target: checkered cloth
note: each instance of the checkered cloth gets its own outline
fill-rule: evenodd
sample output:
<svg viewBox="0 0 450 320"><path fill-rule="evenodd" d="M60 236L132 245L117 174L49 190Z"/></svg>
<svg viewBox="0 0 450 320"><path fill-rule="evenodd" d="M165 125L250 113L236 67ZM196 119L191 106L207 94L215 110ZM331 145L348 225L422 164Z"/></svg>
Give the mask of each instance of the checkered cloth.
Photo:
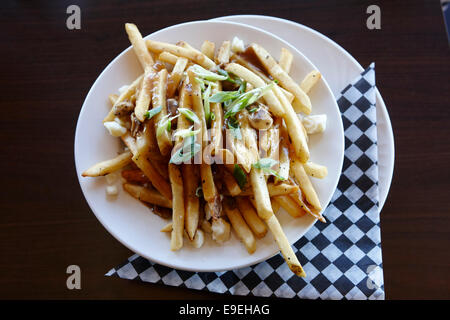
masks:
<svg viewBox="0 0 450 320"><path fill-rule="evenodd" d="M359 77L345 88L337 100L342 116L345 133L345 153L342 174L336 191L324 214L328 223L318 222L294 245L294 249L306 272L308 278L299 278L290 271L280 254L256 265L231 271L219 272L198 273L172 269L152 262L137 255L133 255L123 264L110 270L106 275L114 275L127 279L138 279L142 281L236 295L241 295L290 298L295 297L311 299L384 299L384 292L378 202L377 138L375 96L375 70L373 62Z"/></svg>

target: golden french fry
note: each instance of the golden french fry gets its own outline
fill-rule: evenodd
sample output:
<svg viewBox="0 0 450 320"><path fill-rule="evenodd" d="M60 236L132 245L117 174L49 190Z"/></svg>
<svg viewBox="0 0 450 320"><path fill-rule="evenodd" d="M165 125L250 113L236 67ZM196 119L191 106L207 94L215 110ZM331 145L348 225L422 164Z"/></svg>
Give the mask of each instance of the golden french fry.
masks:
<svg viewBox="0 0 450 320"><path fill-rule="evenodd" d="M199 220L200 212L200 200L196 193L198 188L200 184L200 178L198 165L192 164L182 164L182 173L184 186L185 198L185 228L187 232L188 236L190 240L194 239L196 233Z"/></svg>
<svg viewBox="0 0 450 320"><path fill-rule="evenodd" d="M229 194L234 197L240 194L242 191L232 174L228 171L226 170L222 170L223 180L224 183L227 189Z"/></svg>
<svg viewBox="0 0 450 320"><path fill-rule="evenodd" d="M248 198L244 197L236 197L235 199L238 206L239 210L247 224L257 238L263 238L267 232L267 228L263 221L260 219L251 203Z"/></svg>
<svg viewBox="0 0 450 320"><path fill-rule="evenodd" d="M153 59L148 51L148 50L140 32L134 24L130 23L126 23L125 28L134 51L140 63L144 70L149 69L154 64Z"/></svg>
<svg viewBox="0 0 450 320"><path fill-rule="evenodd" d="M118 95L116 94L110 94L108 97L111 104L114 105L118 98Z"/></svg>
<svg viewBox="0 0 450 320"><path fill-rule="evenodd" d="M291 159L291 164L292 170L297 181L308 202L316 209L320 212L322 209L321 205L315 190L302 164L297 158Z"/></svg>
<svg viewBox="0 0 450 320"><path fill-rule="evenodd" d="M286 183L275 184L273 183L268 183L267 186L268 191L270 197L281 195L285 195L297 192L299 189L299 187L295 185ZM253 191L250 189L243 191L238 195L241 196L249 196L253 195Z"/></svg>
<svg viewBox="0 0 450 320"><path fill-rule="evenodd" d="M250 177L253 193L255 199L258 216L264 220L267 220L273 213L271 205L270 198L266 182L265 176L261 169L257 169L253 167L250 172Z"/></svg>
<svg viewBox="0 0 450 320"><path fill-rule="evenodd" d="M306 212L302 210L300 206L288 195L282 195L280 196L276 196L272 197L272 200L276 202L287 212L293 217L295 218L303 216Z"/></svg>
<svg viewBox="0 0 450 320"><path fill-rule="evenodd" d="M274 214L277 214L280 208L280 206L278 202L272 199L271 200L272 207Z"/></svg>
<svg viewBox="0 0 450 320"><path fill-rule="evenodd" d="M293 56L291 52L287 49L286 48L282 48L281 51L279 62L280 67L287 73L289 74L292 64L293 60Z"/></svg>
<svg viewBox="0 0 450 320"><path fill-rule="evenodd" d="M215 55L215 45L213 42L206 40L205 40L202 45L201 48L201 52L206 55L209 59L213 60Z"/></svg>
<svg viewBox="0 0 450 320"><path fill-rule="evenodd" d="M113 106L107 115L102 122L113 121L115 116L116 116L118 111L118 107L121 103L126 101L130 99L135 93L137 88L139 88L144 77L144 74L142 74L129 85L128 86L126 90L120 94L120 95L116 100Z"/></svg>
<svg viewBox="0 0 450 320"><path fill-rule="evenodd" d="M147 48L151 51L156 53L160 53L166 51L173 54L177 56L186 58L200 65L205 68L213 71L216 67L215 63L205 55L195 50L189 49L179 46L167 43L149 40L146 41Z"/></svg>
<svg viewBox="0 0 450 320"><path fill-rule="evenodd" d="M135 138L131 135L130 131L128 130L125 134L121 136L122 141L123 141L126 146L131 152L133 155L137 153L137 149L136 142Z"/></svg>
<svg viewBox="0 0 450 320"><path fill-rule="evenodd" d="M307 161L309 162L304 163L303 165L306 173L310 176L317 178L322 179L326 177L328 173L327 167L313 162Z"/></svg>
<svg viewBox="0 0 450 320"><path fill-rule="evenodd" d="M82 173L82 177L92 177L103 176L110 173L118 170L129 164L131 161L132 155L130 151L126 151L115 158L100 162L91 167Z"/></svg>
<svg viewBox="0 0 450 320"><path fill-rule="evenodd" d="M222 104L220 103L211 103L211 111L214 115L214 119L211 120L211 141L210 145L211 150L211 154L214 155L218 152L218 150L222 148L223 143L223 139L222 130L224 126L224 122ZM222 86L221 86L220 82L217 82L217 87L212 89L212 95L222 90Z"/></svg>
<svg viewBox="0 0 450 320"><path fill-rule="evenodd" d="M236 75L249 83L256 88L265 86L267 84L260 77L248 69L243 66L236 63L231 63L226 66L225 70ZM277 116L281 116L286 112L275 95L272 91L268 91L263 97L272 113Z"/></svg>
<svg viewBox="0 0 450 320"><path fill-rule="evenodd" d="M171 232L173 228L172 227L173 223L171 222L167 223L160 231L161 232Z"/></svg>
<svg viewBox="0 0 450 320"><path fill-rule="evenodd" d="M306 94L294 80L283 70L273 58L264 48L259 45L254 43L251 46L259 60L264 66L274 79L278 80L283 88L293 93L295 97L293 103L296 112L303 112L307 114L311 113L311 103L309 98Z"/></svg>
<svg viewBox="0 0 450 320"><path fill-rule="evenodd" d="M178 58L170 75L170 77L167 86L167 97L173 97L174 94L176 90L177 89L183 75L185 69L187 65L188 61L186 58Z"/></svg>
<svg viewBox="0 0 450 320"><path fill-rule="evenodd" d="M159 53L158 59L163 62L169 63L170 64L175 65L179 57L168 52L164 52L166 51Z"/></svg>
<svg viewBox="0 0 450 320"><path fill-rule="evenodd" d="M229 62L230 57L231 53L231 42L229 41L224 41L219 49L216 59L216 64L221 65L223 65Z"/></svg>
<svg viewBox="0 0 450 320"><path fill-rule="evenodd" d="M283 118L286 124L290 138L291 138L295 153L304 164L309 158L309 150L305 134L303 129L303 125L295 112L292 106L287 100L286 98L279 89L277 85L274 86L274 91L276 95L280 101L285 111Z"/></svg>
<svg viewBox="0 0 450 320"><path fill-rule="evenodd" d="M161 111L154 116L155 129L158 134L157 128L165 123L165 121L168 121L167 117L168 113L166 101L167 85L167 78L168 74L166 69L162 69L159 73L154 83L154 90L152 103L154 108L161 107ZM172 148L172 143L171 136L169 131L164 129L160 131L160 134L156 137L159 149L162 155L168 155Z"/></svg>
<svg viewBox="0 0 450 320"><path fill-rule="evenodd" d="M290 168L289 147L289 140L288 133L285 127L281 124L280 123L279 129L281 140L280 138L279 147L279 169L278 174L286 179L289 177ZM276 181L278 181L277 178Z"/></svg>
<svg viewBox="0 0 450 320"><path fill-rule="evenodd" d="M134 112L139 121L144 122L146 118L145 117L150 105L151 101L151 92L153 84L152 79L154 72L153 68L147 68L144 73L144 77L141 83L141 87L139 91L139 94L136 101L136 106Z"/></svg>
<svg viewBox="0 0 450 320"><path fill-rule="evenodd" d="M289 197L294 200L301 209L301 210L310 215L316 218L325 224L326 220L325 219L320 212L320 211L314 208L310 208L308 204L304 201L303 194L301 190L298 191L298 192L290 194Z"/></svg>
<svg viewBox="0 0 450 320"><path fill-rule="evenodd" d="M172 215L173 229L171 235L171 250L174 251L181 249L183 245L184 218L185 217L184 196L182 175L179 167L173 164L169 164L169 177L171 185L173 197L172 200Z"/></svg>
<svg viewBox="0 0 450 320"><path fill-rule="evenodd" d="M306 93L309 93L310 91L316 84L321 78L321 74L319 71L315 70L314 70L309 73L308 74L301 83L300 86L302 90Z"/></svg>
<svg viewBox="0 0 450 320"><path fill-rule="evenodd" d="M266 221L267 226L272 233L279 247L282 254L290 269L297 275L301 277L306 277L306 274L303 269L295 254L290 245L288 240L281 227L278 220L273 213Z"/></svg>
<svg viewBox="0 0 450 320"><path fill-rule="evenodd" d="M152 190L142 186L128 183L123 183L123 187L130 195L139 200L156 205L167 208L172 208L172 201L166 198L158 192L156 190Z"/></svg>
<svg viewBox="0 0 450 320"><path fill-rule="evenodd" d="M146 156L136 152L132 159L139 169L141 169L153 185L162 195L168 199L172 199L172 193L170 185L159 172L152 164Z"/></svg>
<svg viewBox="0 0 450 320"><path fill-rule="evenodd" d="M235 203L232 199L228 199L224 201L224 211L230 221L232 226L238 237L244 244L247 250L250 254L254 253L256 249L256 241L254 236L248 225L247 225Z"/></svg>

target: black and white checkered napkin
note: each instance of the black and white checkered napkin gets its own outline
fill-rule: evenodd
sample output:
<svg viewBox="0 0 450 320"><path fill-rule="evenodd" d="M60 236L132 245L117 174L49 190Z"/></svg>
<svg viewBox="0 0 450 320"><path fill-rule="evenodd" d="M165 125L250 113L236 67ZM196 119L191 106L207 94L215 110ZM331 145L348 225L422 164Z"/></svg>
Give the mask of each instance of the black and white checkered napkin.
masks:
<svg viewBox="0 0 450 320"><path fill-rule="evenodd" d="M133 255L123 264L110 270L106 276L116 275L126 279L138 279L142 281L236 295L270 296L290 298L295 297L311 299L384 299L384 293L378 201L378 178L375 88L375 70L373 62L359 77L345 88L337 100L342 116L345 133L345 154L342 174L336 191L324 214L328 223L318 222L294 245L294 249L307 274L307 278L299 278L290 271L280 254L256 265L231 271L219 272L198 273L172 269L149 261L137 255Z"/></svg>

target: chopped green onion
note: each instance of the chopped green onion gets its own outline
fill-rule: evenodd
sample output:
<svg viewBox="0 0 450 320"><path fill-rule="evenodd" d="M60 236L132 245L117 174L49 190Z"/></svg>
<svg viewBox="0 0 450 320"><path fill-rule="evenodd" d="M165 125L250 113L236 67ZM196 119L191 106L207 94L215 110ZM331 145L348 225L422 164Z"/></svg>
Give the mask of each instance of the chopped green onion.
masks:
<svg viewBox="0 0 450 320"><path fill-rule="evenodd" d="M279 175L279 173L272 169L270 168L275 165L279 162L275 160L270 158L264 158L262 159L261 159L252 166L255 167L253 168L260 169L265 173L273 175L278 179L281 180L286 180L286 178Z"/></svg>
<svg viewBox="0 0 450 320"><path fill-rule="evenodd" d="M179 114L172 117L171 118L169 114L165 116L159 121L156 132L156 134L157 137L161 136L161 134L165 131L171 132L171 121L179 116Z"/></svg>
<svg viewBox="0 0 450 320"><path fill-rule="evenodd" d="M266 94L275 84L271 83L263 87L256 88L240 95L239 97L230 104L226 113L225 114L225 118L233 117L237 113L249 105L253 104L255 102L260 98Z"/></svg>
<svg viewBox="0 0 450 320"><path fill-rule="evenodd" d="M162 110L162 106L159 106L150 110L145 113L145 117L146 119L150 119L157 114Z"/></svg>
<svg viewBox="0 0 450 320"><path fill-rule="evenodd" d="M184 140L184 142L183 147L176 151L172 156L169 162L169 163L178 164L184 163L189 160L195 156L195 154L199 152L201 148L200 144L196 143L194 138L193 140L193 136L191 136Z"/></svg>
<svg viewBox="0 0 450 320"><path fill-rule="evenodd" d="M204 92L203 95L203 106L205 114L205 118L207 125L209 125L211 120L210 105L210 100L211 88L208 84L208 86Z"/></svg>
<svg viewBox="0 0 450 320"><path fill-rule="evenodd" d="M202 187L198 187L196 190L195 195L200 198L201 197L203 197L203 192Z"/></svg>
<svg viewBox="0 0 450 320"><path fill-rule="evenodd" d="M242 189L246 186L247 182L247 176L239 165L235 164L234 167L233 171L233 175L237 182L240 188Z"/></svg>
<svg viewBox="0 0 450 320"><path fill-rule="evenodd" d="M220 103L235 99L236 98L240 95L239 91L219 91L211 96L209 100L210 102L219 103Z"/></svg>
<svg viewBox="0 0 450 320"><path fill-rule="evenodd" d="M213 81L220 81L228 79L226 78L227 77L210 71L205 69L199 65L195 65L191 67L192 72L194 72L197 76L206 80Z"/></svg>
<svg viewBox="0 0 450 320"><path fill-rule="evenodd" d="M186 118L195 123L200 124L200 121L196 114L191 110L187 108L178 108L178 111L186 117Z"/></svg>
<svg viewBox="0 0 450 320"><path fill-rule="evenodd" d="M214 113L212 112L211 111L210 117L211 121L215 121L216 117Z"/></svg>
<svg viewBox="0 0 450 320"><path fill-rule="evenodd" d="M200 132L200 129L194 130L192 130L193 127L191 126L190 128L186 129L180 129L178 130L174 133L174 137L178 137L179 136L183 138L185 138L196 135L197 134Z"/></svg>

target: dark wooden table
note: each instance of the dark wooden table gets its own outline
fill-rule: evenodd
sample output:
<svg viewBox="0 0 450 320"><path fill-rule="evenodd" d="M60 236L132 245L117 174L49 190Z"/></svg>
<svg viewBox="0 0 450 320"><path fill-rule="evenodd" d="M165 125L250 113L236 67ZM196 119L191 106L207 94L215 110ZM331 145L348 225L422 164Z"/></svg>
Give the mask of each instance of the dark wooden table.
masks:
<svg viewBox="0 0 450 320"><path fill-rule="evenodd" d="M289 19L306 25L326 35L344 47L364 66L375 60L377 68L377 83L389 110L394 130L396 150L395 173L389 196L381 214L383 261L386 295L387 299L415 299L450 298L450 178L449 174L450 152L450 55L439 1L375 1L381 8L381 30L368 30L366 26L366 8L374 1L260 1L196 1L69 1L2 1L0 8L0 92L0 137L3 142L0 153L0 299L80 299L152 299L204 299L227 298L221 295L104 277L104 273L132 254L108 233L95 218L83 197L75 173L73 151L74 134L79 110L90 87L104 67L129 44L123 29L124 22L135 22L145 35L177 23L234 14L265 14ZM82 290L66 289L66 267L73 264L80 265L82 272ZM66 25L66 9L72 3L81 7L81 30L67 30Z"/></svg>

